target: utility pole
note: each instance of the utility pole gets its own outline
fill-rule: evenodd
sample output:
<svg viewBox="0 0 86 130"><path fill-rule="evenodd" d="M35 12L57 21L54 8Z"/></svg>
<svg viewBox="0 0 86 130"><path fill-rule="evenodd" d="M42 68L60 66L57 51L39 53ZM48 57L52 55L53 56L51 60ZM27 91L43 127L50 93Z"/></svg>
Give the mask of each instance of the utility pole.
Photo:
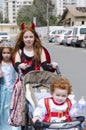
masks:
<svg viewBox="0 0 86 130"><path fill-rule="evenodd" d="M49 37L49 0L48 0L47 5L47 40Z"/></svg>

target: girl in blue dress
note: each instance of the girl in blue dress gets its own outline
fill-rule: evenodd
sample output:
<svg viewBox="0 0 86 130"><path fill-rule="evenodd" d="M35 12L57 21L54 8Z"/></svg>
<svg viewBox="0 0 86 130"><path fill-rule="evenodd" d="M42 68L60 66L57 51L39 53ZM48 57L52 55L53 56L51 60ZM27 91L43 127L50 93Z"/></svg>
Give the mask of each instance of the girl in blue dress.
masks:
<svg viewBox="0 0 86 130"><path fill-rule="evenodd" d="M10 103L13 90L13 88L16 78L16 74L13 66L11 60L12 48L9 43L3 43L2 45L1 43L0 50L0 130L16 130L20 129L18 127L10 126L8 123L8 119L10 112Z"/></svg>

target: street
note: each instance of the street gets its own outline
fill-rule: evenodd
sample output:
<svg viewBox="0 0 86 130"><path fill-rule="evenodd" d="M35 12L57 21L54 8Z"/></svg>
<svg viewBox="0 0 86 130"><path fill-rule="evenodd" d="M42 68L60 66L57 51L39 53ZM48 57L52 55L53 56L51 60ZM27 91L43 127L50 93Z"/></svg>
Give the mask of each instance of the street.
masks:
<svg viewBox="0 0 86 130"><path fill-rule="evenodd" d="M47 40L43 40L42 42L43 44L48 50L51 56L52 61L54 61L58 62L59 67L62 75L63 76L67 77L70 81L73 87L73 91L75 95L75 99L78 100L83 96L85 97L85 101L86 99L86 92L85 88L86 84L86 70L85 72L86 64L86 49L82 48L69 47L69 46L67 47L53 43L49 43Z"/></svg>

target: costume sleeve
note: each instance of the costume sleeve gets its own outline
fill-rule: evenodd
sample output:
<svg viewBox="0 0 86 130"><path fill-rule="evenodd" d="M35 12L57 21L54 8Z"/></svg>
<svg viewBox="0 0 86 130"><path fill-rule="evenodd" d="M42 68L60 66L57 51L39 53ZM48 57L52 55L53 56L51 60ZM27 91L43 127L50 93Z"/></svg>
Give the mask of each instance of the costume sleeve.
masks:
<svg viewBox="0 0 86 130"><path fill-rule="evenodd" d="M14 62L14 67L18 74L18 67L20 63L21 65L21 62L16 62L15 64Z"/></svg>
<svg viewBox="0 0 86 130"><path fill-rule="evenodd" d="M39 100L38 105L34 111L33 116L33 117L38 116L42 119L40 120L43 120L47 112L44 101L44 99L40 99L42 100Z"/></svg>
<svg viewBox="0 0 86 130"><path fill-rule="evenodd" d="M41 65L44 70L54 72L56 70L54 69L53 68L53 67L48 65L47 62L47 61L43 62L42 61Z"/></svg>

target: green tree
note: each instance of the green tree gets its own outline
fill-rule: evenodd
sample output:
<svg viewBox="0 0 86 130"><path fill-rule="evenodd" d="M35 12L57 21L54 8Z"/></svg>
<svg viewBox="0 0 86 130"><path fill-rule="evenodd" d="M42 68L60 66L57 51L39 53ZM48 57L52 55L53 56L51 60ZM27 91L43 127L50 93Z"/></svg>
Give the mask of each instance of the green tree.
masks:
<svg viewBox="0 0 86 130"><path fill-rule="evenodd" d="M52 25L53 26L58 24L58 21L56 16L52 15L51 17L50 15L49 22L50 27Z"/></svg>
<svg viewBox="0 0 86 130"><path fill-rule="evenodd" d="M53 11L54 5L52 5L51 0L34 0L34 1L33 5L24 6L19 10L17 20L18 25L20 25L21 22L25 22L25 24L30 24L33 20L34 17L36 17L36 25L39 26L46 26L47 24L47 2L49 6L48 11L49 20L50 24L55 24L56 23L55 16L52 17L52 13ZM51 21L53 22L50 22Z"/></svg>
<svg viewBox="0 0 86 130"><path fill-rule="evenodd" d="M0 23L3 23L3 18L1 10L0 13Z"/></svg>

